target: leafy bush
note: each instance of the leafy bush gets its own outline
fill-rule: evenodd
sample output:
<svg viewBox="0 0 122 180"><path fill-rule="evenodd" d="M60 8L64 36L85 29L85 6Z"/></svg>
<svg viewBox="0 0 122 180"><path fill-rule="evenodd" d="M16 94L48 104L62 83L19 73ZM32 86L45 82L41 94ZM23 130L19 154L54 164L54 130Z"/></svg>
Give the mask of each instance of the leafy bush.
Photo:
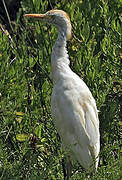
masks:
<svg viewBox="0 0 122 180"><path fill-rule="evenodd" d="M120 20L121 22L120 0L111 1L107 0L87 0L75 1L71 0L67 2L66 0L58 1L22 0L16 21L14 22L13 31L11 29L5 30L5 26L1 25L0 36L0 175L2 180L11 179L28 179L32 180L43 179L64 179L62 161L63 157L65 162L65 153L62 148L60 139L54 126L51 118L50 105L50 99L52 87L52 82L50 76L50 68L51 50L58 34L56 29L44 23L30 20L26 20L22 17L24 13L40 12L42 13L53 8L63 9L70 15L73 28L73 37L68 43L68 48L71 64L70 66L86 83L95 97L99 111L101 139L101 143L100 162L98 172L90 179L107 180L121 179L120 162L120 134L121 120L120 106L121 96L120 83L121 73L120 60L121 56L120 49L120 37L121 33ZM73 162L73 171L71 179L88 179L87 173L83 170L77 162Z"/></svg>

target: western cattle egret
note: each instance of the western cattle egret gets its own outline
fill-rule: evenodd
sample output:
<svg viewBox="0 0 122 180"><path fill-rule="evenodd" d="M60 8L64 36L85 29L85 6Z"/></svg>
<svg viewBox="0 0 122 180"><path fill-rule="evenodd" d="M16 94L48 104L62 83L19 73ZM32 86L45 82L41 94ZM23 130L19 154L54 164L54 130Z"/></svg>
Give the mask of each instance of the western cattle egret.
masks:
<svg viewBox="0 0 122 180"><path fill-rule="evenodd" d="M98 113L95 101L89 89L85 83L81 80L79 76L72 71L69 66L69 62L68 53L66 48L66 44L67 40L71 38L71 31L72 27L71 24L70 19L67 13L61 10L51 10L44 14L26 14L23 16L43 20L54 25L58 28L58 37L52 51L51 62L51 70L54 87L53 88L51 99L51 106L52 116L54 120L57 130L62 140L65 147L70 149L72 155L86 170L89 168L93 169L97 169L98 165L99 157L98 157L100 149L100 141L99 124Z"/></svg>

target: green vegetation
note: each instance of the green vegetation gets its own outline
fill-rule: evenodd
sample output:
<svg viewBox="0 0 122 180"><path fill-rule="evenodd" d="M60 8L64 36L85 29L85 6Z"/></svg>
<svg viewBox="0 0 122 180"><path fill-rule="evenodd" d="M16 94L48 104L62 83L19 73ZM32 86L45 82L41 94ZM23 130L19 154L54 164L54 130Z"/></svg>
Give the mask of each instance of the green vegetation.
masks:
<svg viewBox="0 0 122 180"><path fill-rule="evenodd" d="M63 180L64 177L62 165L62 158L65 162L65 153L62 148L60 139L52 121L50 109L50 99L52 88L52 82L50 78L50 68L51 50L58 34L55 28L44 23L23 18L23 14L28 13L43 13L51 9L56 8L64 10L70 15L73 28L73 37L68 43L68 48L71 64L70 66L86 83L95 97L99 111L101 139L101 143L100 162L98 172L89 179L96 180L120 180L122 176L120 157L120 129L122 125L120 120L122 116L120 112L120 102L122 99L120 86L121 73L120 60L122 56L120 52L121 44L120 40L121 30L120 24L121 18L121 0L67 0L49 0L45 1L41 0L21 0L21 6L17 15L16 21L6 30L6 25L1 24L0 33L0 180L48 180ZM77 162L73 162L73 169L72 180L88 180L87 174L80 166Z"/></svg>

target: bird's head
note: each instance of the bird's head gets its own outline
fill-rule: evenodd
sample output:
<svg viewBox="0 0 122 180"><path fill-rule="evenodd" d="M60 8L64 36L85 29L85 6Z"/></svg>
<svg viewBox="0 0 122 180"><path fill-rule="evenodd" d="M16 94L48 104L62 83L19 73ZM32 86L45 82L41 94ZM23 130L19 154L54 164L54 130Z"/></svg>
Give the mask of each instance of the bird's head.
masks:
<svg viewBox="0 0 122 180"><path fill-rule="evenodd" d="M61 10L51 10L49 11L44 14L25 14L24 17L28 17L40 20L42 20L50 24L52 24L58 27L59 32L63 35L67 37L66 38L67 40L71 38L71 31L72 27L71 24L70 19L67 13Z"/></svg>

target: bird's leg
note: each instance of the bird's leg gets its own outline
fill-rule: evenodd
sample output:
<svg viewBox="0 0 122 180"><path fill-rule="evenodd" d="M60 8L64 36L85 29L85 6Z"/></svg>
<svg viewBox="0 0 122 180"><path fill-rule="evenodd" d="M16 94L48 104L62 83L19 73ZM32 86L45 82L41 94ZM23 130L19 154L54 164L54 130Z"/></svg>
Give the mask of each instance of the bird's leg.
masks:
<svg viewBox="0 0 122 180"><path fill-rule="evenodd" d="M71 165L70 156L68 155L66 160L66 164L67 176L67 180L69 180L69 179L71 176Z"/></svg>
<svg viewBox="0 0 122 180"><path fill-rule="evenodd" d="M62 161L62 165L64 177L64 180L66 180L67 174L66 173L65 162L63 157Z"/></svg>

